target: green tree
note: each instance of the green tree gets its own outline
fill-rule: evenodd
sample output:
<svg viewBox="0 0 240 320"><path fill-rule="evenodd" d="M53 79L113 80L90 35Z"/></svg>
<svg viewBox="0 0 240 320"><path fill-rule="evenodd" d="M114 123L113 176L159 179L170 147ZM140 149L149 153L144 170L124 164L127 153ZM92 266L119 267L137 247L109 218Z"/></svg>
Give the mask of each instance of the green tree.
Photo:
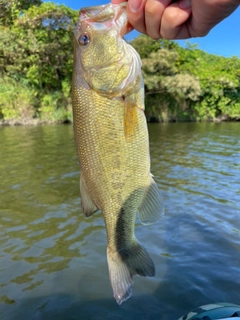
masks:
<svg viewBox="0 0 240 320"><path fill-rule="evenodd" d="M36 98L37 104L34 105L37 114L40 112L44 113L46 109L46 103L53 95L57 100L52 107L52 113L57 108L64 107L67 109L65 114L69 114L70 102L70 88L73 59L73 32L78 16L77 12L63 5L60 6L52 3L43 3L38 6L34 5L30 7L15 19L11 26L0 26L0 71L2 75L13 79L24 86L28 86ZM59 94L54 94L57 90Z"/></svg>
<svg viewBox="0 0 240 320"><path fill-rule="evenodd" d="M142 58L146 97L146 112L147 116L164 121L179 120L211 120L217 118L240 118L240 112L239 103L240 87L239 81L240 77L240 61L238 57L226 58L209 54L197 48L197 46L187 43L185 49L173 41L165 40L154 41L146 36L142 35L131 42Z"/></svg>
<svg viewBox="0 0 240 320"><path fill-rule="evenodd" d="M71 100L70 96L73 59L73 33L78 17L78 12L65 6L47 2L43 3L39 0L0 0L0 118L7 119L16 118L20 119L38 117L44 120L62 120L71 119ZM145 83L146 113L148 119L155 119L161 121L171 121L192 120L233 119L240 118L240 61L238 57L227 58L209 54L201 50L195 45L187 43L185 47L181 47L176 42L162 39L155 41L144 35L142 35L130 42L140 54L142 61L142 69Z"/></svg>
<svg viewBox="0 0 240 320"><path fill-rule="evenodd" d="M201 88L198 78L189 74L184 70L180 71L178 67L179 57L178 46L175 42L165 40L153 41L143 35L132 42L133 46L139 51L142 56L142 67L145 85L146 97L146 114L148 118L154 118L162 121L190 119L190 114L189 109L193 102L197 101L201 94ZM144 54L147 50L147 55Z"/></svg>
<svg viewBox="0 0 240 320"><path fill-rule="evenodd" d="M30 7L34 5L39 5L41 4L41 0L0 0L0 25L11 25L15 19L19 16L20 13L22 13Z"/></svg>

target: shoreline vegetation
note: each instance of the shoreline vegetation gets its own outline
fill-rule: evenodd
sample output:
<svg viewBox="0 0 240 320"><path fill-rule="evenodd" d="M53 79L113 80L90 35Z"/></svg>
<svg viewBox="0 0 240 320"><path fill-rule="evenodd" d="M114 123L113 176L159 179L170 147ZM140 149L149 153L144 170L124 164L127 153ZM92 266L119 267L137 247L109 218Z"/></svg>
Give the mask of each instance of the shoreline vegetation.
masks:
<svg viewBox="0 0 240 320"><path fill-rule="evenodd" d="M68 124L73 123L69 120L63 120L65 121L60 120L56 121L52 120L31 119L13 119L9 120L0 120L0 127L3 126L30 126L47 125L66 124Z"/></svg>
<svg viewBox="0 0 240 320"><path fill-rule="evenodd" d="M42 120L37 118L34 118L30 119L16 119L4 120L0 120L0 127L15 126L30 126L49 125L72 124L72 120ZM231 119L227 117L221 117L219 118L214 118L202 121L200 122L212 122L216 123L225 122L236 122L240 121L240 116L239 118ZM195 120L177 120L179 119L169 120L164 122L154 118L147 118L147 122L150 123L166 123L187 122L198 122Z"/></svg>
<svg viewBox="0 0 240 320"><path fill-rule="evenodd" d="M63 5L47 2L43 3L39 0L2 0L0 4L0 125L29 125L65 123L72 122L71 91L71 83L73 60L73 33L78 17L78 11L74 10ZM145 92L146 118L150 122L216 121L240 121L240 59L236 56L228 58L207 53L201 50L197 46L186 42L186 46L183 48L173 41L163 39L154 41L143 34L130 42L140 54L145 85Z"/></svg>

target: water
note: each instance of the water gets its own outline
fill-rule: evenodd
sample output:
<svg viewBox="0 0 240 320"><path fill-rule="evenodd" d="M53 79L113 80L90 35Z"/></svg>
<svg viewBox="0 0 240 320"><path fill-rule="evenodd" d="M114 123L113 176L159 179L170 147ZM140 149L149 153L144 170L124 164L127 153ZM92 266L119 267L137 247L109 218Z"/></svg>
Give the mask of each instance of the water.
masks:
<svg viewBox="0 0 240 320"><path fill-rule="evenodd" d="M72 126L10 127L0 129L0 319L7 320L23 319L28 320L39 319L50 320L94 319L154 320L160 319L175 320L182 315L201 305L214 302L223 301L240 304L240 123L202 124L188 123L163 125L154 124L149 126L152 169L163 195L166 211L166 215L160 223L147 227L136 224L136 233L140 242L144 244L155 263L157 272L155 278L134 277L133 298L119 306L114 301L108 277L106 258L106 235L102 217L99 213L89 218L84 218L80 210L79 185L79 171L73 136Z"/></svg>

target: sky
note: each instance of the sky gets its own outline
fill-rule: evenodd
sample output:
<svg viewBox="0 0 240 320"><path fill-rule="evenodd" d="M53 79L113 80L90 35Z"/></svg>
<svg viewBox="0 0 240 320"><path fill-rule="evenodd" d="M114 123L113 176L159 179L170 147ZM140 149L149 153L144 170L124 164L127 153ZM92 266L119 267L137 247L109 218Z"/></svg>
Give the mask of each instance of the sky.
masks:
<svg viewBox="0 0 240 320"><path fill-rule="evenodd" d="M210 31L208 35L202 38L195 38L190 40L191 43L198 43L198 48L212 54L222 55L227 57L236 56L240 56L240 6L232 15L223 21ZM81 7L99 5L105 4L111 2L104 0L83 0L79 1L73 0L58 0L53 2L60 4L64 4L69 7L79 10ZM127 40L131 40L140 34L135 31L133 31L125 37ZM185 41L180 40L182 41L178 41L179 44L184 46Z"/></svg>

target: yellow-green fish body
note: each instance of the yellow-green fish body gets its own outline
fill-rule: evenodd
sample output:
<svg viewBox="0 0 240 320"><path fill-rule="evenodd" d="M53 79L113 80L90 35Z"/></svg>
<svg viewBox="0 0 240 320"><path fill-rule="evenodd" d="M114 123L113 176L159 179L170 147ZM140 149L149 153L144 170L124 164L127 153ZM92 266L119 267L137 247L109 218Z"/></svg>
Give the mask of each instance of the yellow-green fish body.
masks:
<svg viewBox="0 0 240 320"><path fill-rule="evenodd" d="M108 240L107 255L110 278L115 298L119 304L131 296L132 275L136 274L144 276L153 276L155 272L154 265L146 250L138 244L134 234L135 217L138 210L142 224L149 224L158 220L163 214L162 201L157 187L150 172L150 164L148 134L146 121L144 113L144 87L141 72L141 62L139 56L133 48L122 39L127 27L127 20L124 6L108 4L104 6L84 8L80 12L80 18L75 33L75 50L73 84L73 103L75 136L81 169L80 188L83 212L87 217L100 208L104 217Z"/></svg>

